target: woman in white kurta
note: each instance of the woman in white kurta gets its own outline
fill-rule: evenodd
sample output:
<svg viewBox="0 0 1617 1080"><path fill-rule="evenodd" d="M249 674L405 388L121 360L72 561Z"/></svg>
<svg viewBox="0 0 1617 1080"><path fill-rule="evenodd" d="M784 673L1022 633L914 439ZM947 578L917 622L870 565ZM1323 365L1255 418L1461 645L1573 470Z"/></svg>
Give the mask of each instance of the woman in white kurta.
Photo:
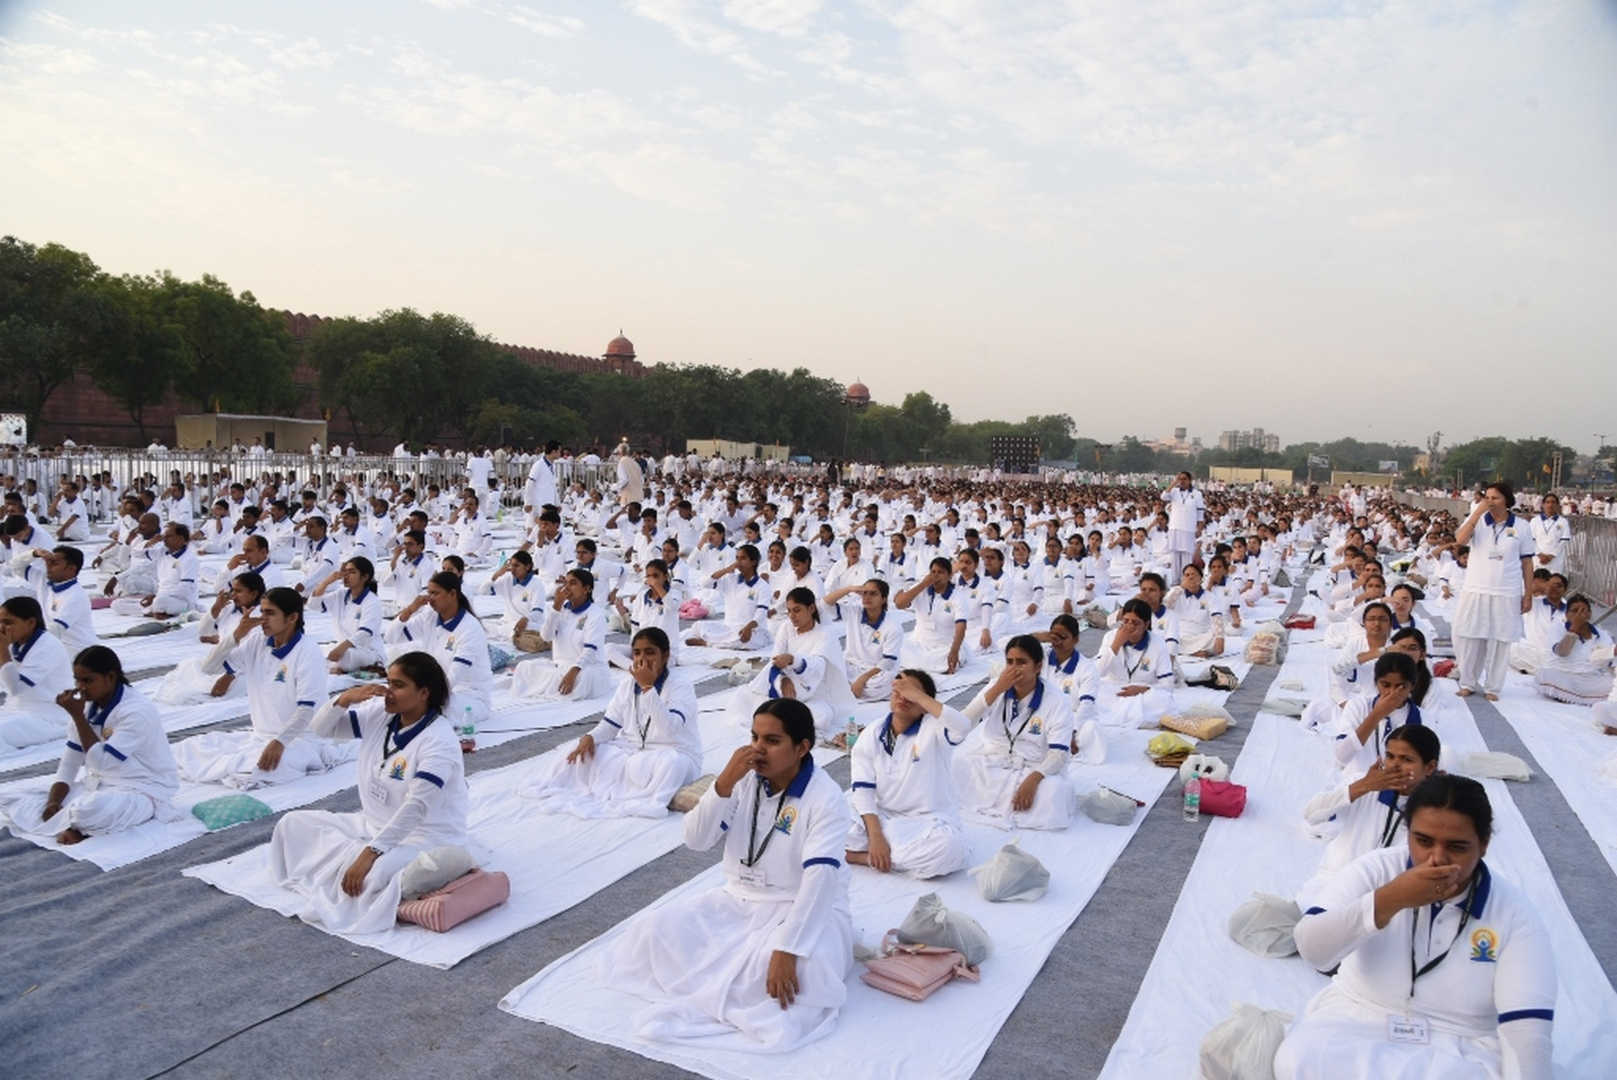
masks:
<svg viewBox="0 0 1617 1080"><path fill-rule="evenodd" d="M1373 690L1352 696L1340 711L1334 736L1334 755L1338 768L1351 778L1361 775L1384 755L1386 741L1392 732L1405 725L1421 725L1426 722L1416 694L1420 683L1418 665L1408 654L1400 651L1387 651L1375 662Z"/></svg>
<svg viewBox="0 0 1617 1080"><path fill-rule="evenodd" d="M374 566L367 557L356 555L344 561L338 572L316 588L312 599L321 611L336 616L336 644L326 655L333 672L344 673L380 667L383 659L382 624L382 607L376 584ZM332 595L327 590L337 577L341 578L343 588Z"/></svg>
<svg viewBox="0 0 1617 1080"><path fill-rule="evenodd" d="M1313 906L1313 897L1340 869L1362 855L1379 848L1402 847L1406 841L1405 807L1408 797L1421 782L1438 770L1442 747L1437 733L1423 724L1409 724L1392 730L1383 742L1381 756L1356 778L1339 775L1331 787L1312 798L1303 808L1303 819L1317 836L1330 837L1315 873L1296 895L1301 909Z"/></svg>
<svg viewBox="0 0 1617 1080"><path fill-rule="evenodd" d="M754 718L750 744L739 748L684 821L686 846L701 852L724 840L723 884L706 892L688 892L640 913L624 927L602 959L601 977L616 988L650 1002L631 1020L638 1038L668 1042L738 1032L761 1051L787 1052L830 1033L844 1002L854 940L843 854L851 818L841 788L812 762L815 732L811 713L801 702L783 698L765 702Z"/></svg>
<svg viewBox="0 0 1617 1080"><path fill-rule="evenodd" d="M1523 636L1523 616L1530 606L1532 565L1535 548L1527 521L1516 517L1511 510L1515 494L1508 483L1496 483L1488 486L1484 497L1455 532L1457 543L1471 545L1465 581L1452 620L1453 638L1458 663L1461 697L1482 690L1490 700L1497 700L1507 672L1510 646Z"/></svg>
<svg viewBox="0 0 1617 1080"><path fill-rule="evenodd" d="M1607 698L1613 689L1613 640L1591 622L1592 606L1588 597L1579 594L1569 598L1562 633L1554 638L1543 663L1536 672L1535 679L1539 693L1554 700L1576 705L1591 706Z"/></svg>
<svg viewBox="0 0 1617 1080"><path fill-rule="evenodd" d="M835 563L827 570L824 580L824 595L838 593L843 597L839 602L829 605L829 618L839 622L855 619L860 608L858 597L849 592L840 592L847 589L855 589L876 575L874 566L867 560L863 558L862 547L858 539L849 537L843 544L843 558Z"/></svg>
<svg viewBox="0 0 1617 1080"><path fill-rule="evenodd" d="M947 559L940 557L932 559L927 573L913 586L899 592L895 598L895 607L914 611L915 624L899 655L902 666L923 669L935 675L952 675L972 657L973 649L967 638L968 617L963 607L965 596L951 580L951 566Z"/></svg>
<svg viewBox="0 0 1617 1080"><path fill-rule="evenodd" d="M695 693L688 677L671 668L670 641L661 628L649 627L638 630L632 640L630 666L597 725L569 751L559 747L540 757L531 778L520 791L544 810L584 818L613 817L663 817L674 794L700 774L702 747Z"/></svg>
<svg viewBox="0 0 1617 1080"><path fill-rule="evenodd" d="M1066 695L1045 681L1043 646L1030 635L1013 637L1005 648L1005 664L998 677L962 710L963 716L975 726L955 760L954 775L962 813L970 819L1002 828L1063 829L1070 823L1074 800L1073 791L1064 774L1073 738L1072 713Z"/></svg>
<svg viewBox="0 0 1617 1080"><path fill-rule="evenodd" d="M295 913L306 922L340 933L369 933L390 929L396 921L402 873L420 853L442 846L467 846L468 798L462 755L454 729L442 713L450 692L445 674L435 659L423 652L407 652L389 664L386 687L373 684L351 688L325 704L314 716L311 727L320 736L356 740L360 811L344 813L301 809L287 814L277 824L270 842L271 869L281 886L298 894L304 901Z"/></svg>
<svg viewBox="0 0 1617 1080"><path fill-rule="evenodd" d="M627 596L621 590L614 600L615 607L626 623L631 641L642 629L653 628L661 630L672 643L669 662L677 665L679 634L678 598L668 574L666 560L655 558L647 561L643 571L643 586ZM632 668L631 648L621 645L607 644L605 651L609 665L624 670Z"/></svg>
<svg viewBox="0 0 1617 1080"><path fill-rule="evenodd" d="M602 696L610 690L610 672L604 655L605 641L604 606L593 599L594 578L587 570L576 568L569 571L556 591L540 632L551 645L548 657L521 661L513 671L513 695L531 701L581 700Z"/></svg>
<svg viewBox="0 0 1617 1080"><path fill-rule="evenodd" d="M1105 740L1098 727L1099 715L1097 700L1099 673L1094 661L1080 652L1079 645L1081 628L1075 616L1063 614L1055 616L1048 630L1035 636L1049 647L1045 679L1067 697L1073 716L1072 754L1085 764L1099 764L1105 761Z"/></svg>
<svg viewBox="0 0 1617 1080"><path fill-rule="evenodd" d="M462 589L462 575L446 570L434 574L428 581L426 591L402 609L397 619L387 626L383 637L393 652L400 653L419 649L430 654L444 670L450 686L450 699L444 713L464 737L486 722L491 710L493 676L486 635Z"/></svg>
<svg viewBox="0 0 1617 1080"><path fill-rule="evenodd" d="M496 596L500 601L500 609L496 617L502 624L509 626L512 639L528 629L537 629L537 624L543 620L543 611L546 598L554 579L548 581L536 570L533 557L528 551L519 549L513 552L504 564L498 568L484 590L485 595Z"/></svg>
<svg viewBox="0 0 1617 1080"><path fill-rule="evenodd" d="M179 784L175 765L157 708L128 683L116 653L99 644L80 651L72 667L76 689L62 693L57 700L70 719L70 734L54 780L48 791L0 795L0 818L8 819L15 834L52 837L60 844L75 844L89 836L123 831L150 820L171 820L182 815L171 803Z"/></svg>
<svg viewBox="0 0 1617 1080"><path fill-rule="evenodd" d="M1173 661L1169 646L1161 636L1150 629L1153 613L1146 601L1135 598L1126 602L1120 610L1119 624L1100 647L1095 658L1097 673L1095 694L1098 720L1104 725L1129 728L1152 727L1175 707Z"/></svg>
<svg viewBox="0 0 1617 1080"><path fill-rule="evenodd" d="M850 690L855 699L862 701L878 701L890 696L906 635L898 617L888 606L889 582L873 577L858 589L862 607L859 617L848 624L843 648L845 669L851 681Z"/></svg>
<svg viewBox="0 0 1617 1080"><path fill-rule="evenodd" d="M173 747L181 778L246 789L298 779L307 774L326 771L352 758L352 750L308 733L309 719L326 696L327 666L318 644L304 632L304 598L291 588L270 589L259 603L259 616L240 619L233 634L221 640L203 661L202 670L210 675L229 671L245 682L251 725L250 730L212 732L187 738Z"/></svg>
<svg viewBox="0 0 1617 1080"><path fill-rule="evenodd" d="M769 640L765 628L771 593L769 583L758 574L758 551L753 545L743 545L734 552L734 561L710 574L709 580L699 583L703 587L715 582L723 609L722 619L708 619L693 626L686 644L750 651L765 647Z"/></svg>
<svg viewBox="0 0 1617 1080"><path fill-rule="evenodd" d="M71 728L68 715L57 703L58 696L74 687L68 653L60 640L46 632L43 611L33 596L17 596L0 603L0 645L5 645L5 663L0 668L0 685L7 695L0 709L0 746L24 747L67 737Z"/></svg>
<svg viewBox="0 0 1617 1080"><path fill-rule="evenodd" d="M152 696L156 702L168 705L185 705L202 703L216 698L245 696L245 684L232 672L210 673L203 670L206 652L199 656L188 657L166 674ZM199 643L204 646L217 645L221 639L232 637L242 618L257 616L258 606L266 589L261 575L248 571L232 577L228 590L218 596L199 624Z"/></svg>
<svg viewBox="0 0 1617 1080"><path fill-rule="evenodd" d="M1225 650L1223 631L1224 613L1220 609L1221 595L1204 588L1201 567L1187 563L1180 574L1180 584L1168 591L1162 604L1177 617L1181 656L1203 658L1221 656Z"/></svg>
<svg viewBox="0 0 1617 1080"><path fill-rule="evenodd" d="M771 660L732 698L728 712L737 728L750 728L754 710L760 702L777 698L794 698L808 706L820 731L831 731L834 721L850 715L853 703L837 641L819 619L818 599L806 589L795 588L786 595L787 623L775 633Z"/></svg>
<svg viewBox="0 0 1617 1080"><path fill-rule="evenodd" d="M1161 500L1167 505L1168 519L1168 547L1171 554L1173 575L1177 579L1194 558L1197 538L1205 516L1205 508L1202 493L1194 488L1190 472L1179 472L1174 486L1161 494Z"/></svg>
<svg viewBox="0 0 1617 1080"><path fill-rule="evenodd" d="M1374 683L1373 671L1376 661L1387 649L1391 636L1392 611L1388 604L1378 600L1365 605L1359 616L1359 625L1350 629L1342 644L1326 667L1327 683L1325 692L1312 699L1300 718L1305 728L1335 734L1342 708L1353 696L1370 692Z"/></svg>
<svg viewBox="0 0 1617 1080"><path fill-rule="evenodd" d="M1338 972L1293 1025L1273 1062L1276 1080L1333 1080L1338 1077L1419 1077L1423 1080L1546 1080L1553 1074L1551 1038L1557 990L1553 950L1531 900L1509 881L1492 873L1483 859L1491 837L1492 813L1483 786L1468 778L1439 773L1422 783L1408 799L1408 845L1374 851L1345 866L1319 893L1294 931L1297 948L1309 966Z"/></svg>
<svg viewBox="0 0 1617 1080"><path fill-rule="evenodd" d="M884 872L899 872L923 879L943 876L966 866L970 857L969 845L960 822L952 778L953 748L965 740L972 726L965 716L935 699L936 688L929 674L911 669L892 680L890 711L882 723L864 731L851 752L851 785L849 797L854 819L846 842L848 863Z"/></svg>

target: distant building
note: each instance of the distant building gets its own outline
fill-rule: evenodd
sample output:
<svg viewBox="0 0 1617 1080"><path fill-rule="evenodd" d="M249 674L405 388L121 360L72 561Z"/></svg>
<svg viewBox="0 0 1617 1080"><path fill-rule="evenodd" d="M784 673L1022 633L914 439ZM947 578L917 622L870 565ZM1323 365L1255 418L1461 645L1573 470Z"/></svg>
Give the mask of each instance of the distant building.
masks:
<svg viewBox="0 0 1617 1080"><path fill-rule="evenodd" d="M1218 445L1221 450L1232 453L1249 449L1254 449L1264 453L1278 453L1281 447L1278 435L1267 433L1262 427L1256 427L1247 431L1233 430L1226 430L1220 433Z"/></svg>
<svg viewBox="0 0 1617 1080"><path fill-rule="evenodd" d="M1193 456L1201 451L1202 445L1200 438L1187 441L1187 427L1175 427L1171 438L1146 441L1145 445L1157 452L1185 456Z"/></svg>

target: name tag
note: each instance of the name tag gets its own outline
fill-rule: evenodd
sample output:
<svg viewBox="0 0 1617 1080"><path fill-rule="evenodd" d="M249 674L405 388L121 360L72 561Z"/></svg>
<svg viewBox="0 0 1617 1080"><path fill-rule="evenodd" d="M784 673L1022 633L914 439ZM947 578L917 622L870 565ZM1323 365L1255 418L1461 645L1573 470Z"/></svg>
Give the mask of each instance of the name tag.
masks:
<svg viewBox="0 0 1617 1080"><path fill-rule="evenodd" d="M367 795L373 800L384 803L389 802L390 788L384 776L373 773L367 777Z"/></svg>
<svg viewBox="0 0 1617 1080"><path fill-rule="evenodd" d="M1430 1034L1428 1024L1424 1018L1389 1015L1387 1021L1389 1042L1397 1043L1423 1045L1430 1043Z"/></svg>
<svg viewBox="0 0 1617 1080"><path fill-rule="evenodd" d="M758 888L767 888L767 877L762 866L755 866L751 867L741 864L738 868L738 879L741 883Z"/></svg>
<svg viewBox="0 0 1617 1080"><path fill-rule="evenodd" d="M1489 559L1493 561L1504 561L1504 554L1496 553L1490 555Z"/></svg>

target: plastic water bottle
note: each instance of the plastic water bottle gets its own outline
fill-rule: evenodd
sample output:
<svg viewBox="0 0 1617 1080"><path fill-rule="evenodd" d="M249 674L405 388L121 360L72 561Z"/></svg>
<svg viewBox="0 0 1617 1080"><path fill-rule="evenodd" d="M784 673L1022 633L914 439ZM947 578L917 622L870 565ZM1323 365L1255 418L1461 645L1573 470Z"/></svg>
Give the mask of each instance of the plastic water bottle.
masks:
<svg viewBox="0 0 1617 1080"><path fill-rule="evenodd" d="M463 753L476 752L476 729L472 714L472 709L469 705L464 709L462 722L458 729L460 746Z"/></svg>
<svg viewBox="0 0 1617 1080"><path fill-rule="evenodd" d="M1192 822L1199 820L1200 812L1200 803L1201 781L1193 776L1184 785L1183 821Z"/></svg>
<svg viewBox="0 0 1617 1080"><path fill-rule="evenodd" d="M844 731L845 749L851 752L860 733L860 729L854 716L850 716Z"/></svg>

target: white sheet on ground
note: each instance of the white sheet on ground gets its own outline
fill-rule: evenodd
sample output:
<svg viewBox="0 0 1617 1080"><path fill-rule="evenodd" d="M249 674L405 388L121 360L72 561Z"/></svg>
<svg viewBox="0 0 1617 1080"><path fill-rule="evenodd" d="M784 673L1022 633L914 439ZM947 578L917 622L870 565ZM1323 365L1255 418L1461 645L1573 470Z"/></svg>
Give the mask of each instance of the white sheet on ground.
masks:
<svg viewBox="0 0 1617 1080"><path fill-rule="evenodd" d="M500 1001L503 1010L714 1078L748 1080L765 1074L780 1080L816 1080L830 1074L846 1080L923 1076L943 1079L968 1077L1068 926L1078 916L1143 819L1143 811L1129 827L1100 825L1079 814L1065 832L1017 834L1020 844L1053 871L1050 891L1038 902L991 904L979 897L972 879L963 871L939 880L923 881L855 869L851 894L856 939L873 948L887 929L897 926L919 896L935 890L949 907L971 914L988 930L994 948L982 967L982 982L947 986L925 1004L927 1038L893 1038L893 1031L912 1031L916 1006L863 985L859 964L850 976L848 998L832 1034L801 1055L763 1055L750 1050L737 1034L679 1044L646 1042L635 1037L631 1019L644 1003L603 983L596 975L597 958L627 922L551 964ZM1145 733L1129 732L1114 761L1101 766L1072 766L1069 774L1081 794L1102 783L1151 803L1167 783L1172 772L1149 764L1143 753ZM1014 834L968 825L974 863L986 860ZM723 869L716 866L659 900L656 907L688 892L718 886Z"/></svg>

